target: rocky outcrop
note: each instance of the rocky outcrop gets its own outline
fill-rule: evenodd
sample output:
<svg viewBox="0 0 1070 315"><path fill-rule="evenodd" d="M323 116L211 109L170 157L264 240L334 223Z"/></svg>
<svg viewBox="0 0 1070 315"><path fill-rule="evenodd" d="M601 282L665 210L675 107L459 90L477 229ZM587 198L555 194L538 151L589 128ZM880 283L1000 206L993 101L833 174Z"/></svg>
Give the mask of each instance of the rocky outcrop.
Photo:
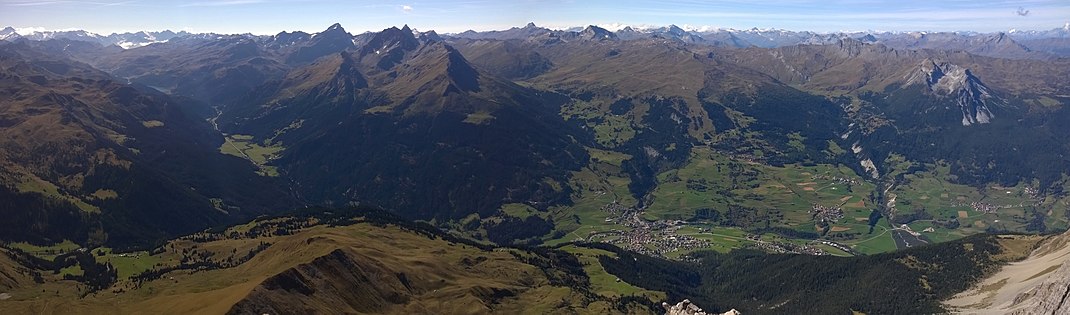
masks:
<svg viewBox="0 0 1070 315"><path fill-rule="evenodd" d="M1066 258L1070 253L1070 234L1064 234L1044 240L1026 259L1003 266L999 271L980 282L976 287L956 295L944 303L953 313L968 314L1070 314L1070 262Z"/></svg>
<svg viewBox="0 0 1070 315"><path fill-rule="evenodd" d="M666 315L740 315L741 313L734 309L728 311L724 313L714 313L706 312L696 305L691 303L689 299L686 299L674 305L663 302L662 305L666 310Z"/></svg>
<svg viewBox="0 0 1070 315"><path fill-rule="evenodd" d="M1032 289L1017 295L1014 300L1014 305L1018 307L1009 314L1070 314L1070 303L1066 303L1070 295L1070 264L1064 263L1058 270L1049 276L1047 280Z"/></svg>
<svg viewBox="0 0 1070 315"><path fill-rule="evenodd" d="M951 63L925 60L911 76L907 81L907 85L914 84L921 84L927 87L930 92L940 96L953 99L957 103L962 114L962 124L966 126L988 123L995 117L988 105L998 100L990 91L988 87L968 69Z"/></svg>

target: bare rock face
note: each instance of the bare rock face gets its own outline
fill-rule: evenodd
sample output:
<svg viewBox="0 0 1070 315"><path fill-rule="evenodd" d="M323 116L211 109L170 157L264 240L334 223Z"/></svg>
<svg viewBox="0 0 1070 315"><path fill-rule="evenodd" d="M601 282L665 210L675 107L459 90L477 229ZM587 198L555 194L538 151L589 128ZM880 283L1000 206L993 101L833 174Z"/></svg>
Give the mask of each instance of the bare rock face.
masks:
<svg viewBox="0 0 1070 315"><path fill-rule="evenodd" d="M1058 270L1050 275L1047 280L1028 291L1020 293L1015 297L1014 302L1016 309L1008 314L1070 314L1070 303L1066 303L1070 295L1070 264L1064 263Z"/></svg>
<svg viewBox="0 0 1070 315"><path fill-rule="evenodd" d="M963 116L962 121L963 126L989 123L995 116L989 107L990 103L995 105L999 100L991 92L988 87L967 68L945 62L939 62L927 59L923 61L917 70L907 79L907 84L922 84L928 87L930 91L938 95L954 99L958 104Z"/></svg>
<svg viewBox="0 0 1070 315"><path fill-rule="evenodd" d="M1026 259L1005 265L996 273L987 277L971 289L956 295L945 303L950 312L957 314L1070 314L1070 261L1065 257L1070 256L1070 232L1044 240Z"/></svg>
<svg viewBox="0 0 1070 315"><path fill-rule="evenodd" d="M662 305L666 310L666 315L739 315L742 314L734 309L724 313L708 313L696 305L691 303L689 299L686 299L674 305L663 302Z"/></svg>

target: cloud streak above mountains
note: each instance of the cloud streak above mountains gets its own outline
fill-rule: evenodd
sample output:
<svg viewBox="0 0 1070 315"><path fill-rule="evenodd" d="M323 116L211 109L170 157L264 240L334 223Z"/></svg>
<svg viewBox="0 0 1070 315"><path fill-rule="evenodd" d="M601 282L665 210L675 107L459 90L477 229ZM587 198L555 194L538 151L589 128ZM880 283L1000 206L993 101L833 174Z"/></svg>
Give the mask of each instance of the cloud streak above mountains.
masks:
<svg viewBox="0 0 1070 315"><path fill-rule="evenodd" d="M418 2L391 0L373 2L337 0L260 0L48 1L0 0L0 21L15 27L40 27L48 29L78 28L100 33L120 31L176 29L187 27L206 32L272 34L284 30L317 31L337 21L353 32L374 31L391 26L405 24L421 29L433 29L442 33L476 30L502 29L534 22L539 25L580 26L591 24L651 25L685 24L700 27L748 28L753 27L830 32L845 30L929 31L1005 31L1011 29L1053 29L1070 22L1070 0L1028 0L1016 1L994 0L956 1L905 0L893 2L870 0L779 0L758 2L739 0L705 1L694 0L638 1L616 0L523 0L509 1L469 0L455 1L427 0Z"/></svg>

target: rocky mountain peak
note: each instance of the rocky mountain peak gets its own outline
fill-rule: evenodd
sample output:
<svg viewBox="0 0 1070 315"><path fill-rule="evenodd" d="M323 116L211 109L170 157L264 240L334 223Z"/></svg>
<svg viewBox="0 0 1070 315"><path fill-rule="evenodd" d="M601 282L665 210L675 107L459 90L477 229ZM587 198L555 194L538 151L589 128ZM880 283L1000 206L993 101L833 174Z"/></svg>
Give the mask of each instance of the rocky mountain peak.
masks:
<svg viewBox="0 0 1070 315"><path fill-rule="evenodd" d="M587 26L580 34L582 38L592 40L616 40L617 36L612 32L600 27L592 25Z"/></svg>
<svg viewBox="0 0 1070 315"><path fill-rule="evenodd" d="M433 42L440 42L444 40L438 33L433 30L425 32L419 33L418 34L418 38L422 40Z"/></svg>
<svg viewBox="0 0 1070 315"><path fill-rule="evenodd" d="M675 25L669 25L667 30L666 33L679 37L689 35L686 31Z"/></svg>
<svg viewBox="0 0 1070 315"><path fill-rule="evenodd" d="M0 40L6 40L13 39L21 36L18 34L14 28L10 27L7 27L1 30L0 31Z"/></svg>
<svg viewBox="0 0 1070 315"><path fill-rule="evenodd" d="M917 70L907 81L907 85L916 84L924 85L931 93L943 97L954 99L962 112L962 124L966 126L988 123L995 117L988 105L997 99L988 87L968 69L954 64L928 59L923 61Z"/></svg>
<svg viewBox="0 0 1070 315"><path fill-rule="evenodd" d="M332 39L343 38L349 39L351 36L339 23L335 23L329 27L325 30L314 35L315 38L328 38Z"/></svg>
<svg viewBox="0 0 1070 315"><path fill-rule="evenodd" d="M862 41L851 38L840 38L837 43L838 44L839 52L846 57L855 57L861 54L866 44Z"/></svg>
<svg viewBox="0 0 1070 315"><path fill-rule="evenodd" d="M288 32L284 31L275 35L271 40L270 44L277 46L287 46L295 44L304 41L308 40L311 36L310 34L298 31L292 32Z"/></svg>
<svg viewBox="0 0 1070 315"><path fill-rule="evenodd" d="M728 311L724 313L716 313L706 312L686 298L685 300L673 305L663 302L662 305L666 310L665 315L740 315L741 313L734 309Z"/></svg>
<svg viewBox="0 0 1070 315"><path fill-rule="evenodd" d="M532 23L534 22L529 22L523 27L526 29L532 29L537 28L536 24Z"/></svg>
<svg viewBox="0 0 1070 315"><path fill-rule="evenodd" d="M365 46L366 49L376 50L381 52L387 50L397 47L403 48L407 50L416 48L418 46L418 42L412 31L411 31L406 24L401 30L396 27L387 28L375 35Z"/></svg>
<svg viewBox="0 0 1070 315"><path fill-rule="evenodd" d="M301 43L305 38L304 33L296 32L289 36L282 36L286 33L281 33L274 39L280 41L275 45L282 46L286 46L295 44L299 44L299 48L287 58L287 63L294 64L308 63L320 58L334 53L351 49L354 47L353 38L340 24L336 23L325 30L321 32L309 36L307 42Z"/></svg>
<svg viewBox="0 0 1070 315"><path fill-rule="evenodd" d="M400 62L406 52L414 50L420 46L420 43L407 25L400 29L393 27L384 30L378 33L367 42L361 49L359 54L360 58L370 58L375 59L378 67L382 69L387 69Z"/></svg>
<svg viewBox="0 0 1070 315"><path fill-rule="evenodd" d="M447 52L447 58L448 62L446 70L448 76L456 88L461 91L472 92L480 91L479 80L479 74L475 68L471 66L458 50L448 45L444 45Z"/></svg>

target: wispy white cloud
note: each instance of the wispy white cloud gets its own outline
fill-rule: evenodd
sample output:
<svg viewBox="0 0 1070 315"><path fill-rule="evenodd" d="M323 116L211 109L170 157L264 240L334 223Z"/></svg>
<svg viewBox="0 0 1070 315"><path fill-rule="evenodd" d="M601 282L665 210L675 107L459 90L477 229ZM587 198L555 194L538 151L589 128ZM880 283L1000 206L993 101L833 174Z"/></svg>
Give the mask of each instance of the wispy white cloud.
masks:
<svg viewBox="0 0 1070 315"><path fill-rule="evenodd" d="M401 5L401 10L406 13L410 13L415 9L410 5Z"/></svg>
<svg viewBox="0 0 1070 315"><path fill-rule="evenodd" d="M109 2L91 1L25 1L20 0L16 1L5 1L4 5L8 6L21 7L48 6L57 5L70 5L75 4L105 6L120 6L137 3L139 0Z"/></svg>
<svg viewBox="0 0 1070 315"><path fill-rule="evenodd" d="M140 2L139 0L132 0L130 1L117 2L104 4L102 5L106 6L121 6L133 4Z"/></svg>
<svg viewBox="0 0 1070 315"><path fill-rule="evenodd" d="M5 5L10 6L41 6L61 4L69 3L69 1L20 1L16 2L5 3Z"/></svg>
<svg viewBox="0 0 1070 315"><path fill-rule="evenodd" d="M230 6L243 5L256 4L263 3L263 0L222 0L220 1L205 1L189 3L181 5L180 7L209 7Z"/></svg>

